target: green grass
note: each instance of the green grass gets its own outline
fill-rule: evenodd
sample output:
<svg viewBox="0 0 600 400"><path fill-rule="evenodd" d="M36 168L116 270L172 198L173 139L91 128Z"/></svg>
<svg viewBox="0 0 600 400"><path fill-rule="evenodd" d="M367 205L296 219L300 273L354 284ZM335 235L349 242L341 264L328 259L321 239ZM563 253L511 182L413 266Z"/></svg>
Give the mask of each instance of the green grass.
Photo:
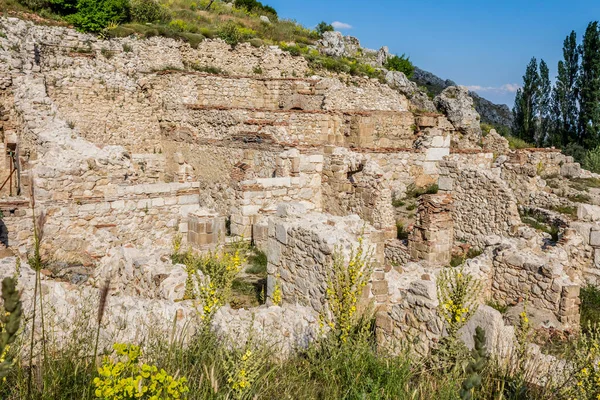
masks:
<svg viewBox="0 0 600 400"><path fill-rule="evenodd" d="M581 314L581 326L584 331L587 331L589 325L600 324L600 289L590 285L581 288L580 298L581 302L580 310Z"/></svg>
<svg viewBox="0 0 600 400"><path fill-rule="evenodd" d="M248 258L248 262L250 265L246 269L246 273L253 274L262 276L266 276L267 272L267 268L268 260L266 254L260 250L254 249L252 254Z"/></svg>
<svg viewBox="0 0 600 400"><path fill-rule="evenodd" d="M572 201L574 202L585 203L589 203L591 202L591 198L589 195L582 193L577 193L579 194L572 195L568 195L567 198Z"/></svg>
<svg viewBox="0 0 600 400"><path fill-rule="evenodd" d="M424 194L437 194L439 190L439 188L437 184L433 184L426 187L417 187L414 185L410 185L407 190L406 197L409 198L417 198Z"/></svg>
<svg viewBox="0 0 600 400"><path fill-rule="evenodd" d="M522 222L537 230L547 233L551 235L551 239L554 243L558 241L559 229L556 225L550 225L541 217L535 214L526 211L524 212L520 212Z"/></svg>
<svg viewBox="0 0 600 400"><path fill-rule="evenodd" d="M409 233L405 230L404 226L401 222L397 222L396 224L397 232L397 239L400 240L404 240L408 239Z"/></svg>
<svg viewBox="0 0 600 400"><path fill-rule="evenodd" d="M510 149L516 150L515 149L533 148L536 146L523 140L515 137L513 136L507 136L506 139L508 140Z"/></svg>
<svg viewBox="0 0 600 400"><path fill-rule="evenodd" d="M493 300L488 300L487 302L486 300L486 305L495 309L501 313L501 314L505 314L508 310L508 306L506 305L504 305Z"/></svg>
<svg viewBox="0 0 600 400"><path fill-rule="evenodd" d="M577 218L577 209L576 207L568 206L552 206L550 209L559 213L563 214L568 215L574 218Z"/></svg>
<svg viewBox="0 0 600 400"><path fill-rule="evenodd" d="M574 178L569 180L569 184L574 188L578 190L584 191L590 188L600 188L600 179L596 178Z"/></svg>

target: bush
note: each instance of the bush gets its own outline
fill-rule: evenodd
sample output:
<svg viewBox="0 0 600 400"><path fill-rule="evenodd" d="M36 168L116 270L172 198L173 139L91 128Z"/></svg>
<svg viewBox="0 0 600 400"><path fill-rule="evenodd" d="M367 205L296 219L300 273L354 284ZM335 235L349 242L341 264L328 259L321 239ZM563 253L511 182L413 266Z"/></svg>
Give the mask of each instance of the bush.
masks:
<svg viewBox="0 0 600 400"><path fill-rule="evenodd" d="M317 25L315 31L320 35L318 36L322 36L325 32L334 31L334 27L330 24L327 23L323 21Z"/></svg>
<svg viewBox="0 0 600 400"><path fill-rule="evenodd" d="M508 140L510 149L518 149L531 148L535 147L535 146L519 138L512 136L507 136L506 139Z"/></svg>
<svg viewBox="0 0 600 400"><path fill-rule="evenodd" d="M20 3L33 10L38 10L43 8L48 7L49 3L47 0L19 0Z"/></svg>
<svg viewBox="0 0 600 400"><path fill-rule="evenodd" d="M403 72L408 78L412 77L415 68L410 59L404 55L398 56L394 56L388 59L385 64L385 68L389 70Z"/></svg>
<svg viewBox="0 0 600 400"><path fill-rule="evenodd" d="M234 7L241 9L245 9L250 12L259 13L260 12L273 15L275 17L277 17L277 12L272 6L264 5L260 2L256 0L234 0Z"/></svg>
<svg viewBox="0 0 600 400"><path fill-rule="evenodd" d="M563 152L565 155L573 157L575 161L581 163L583 162L586 155L586 149L582 146L576 143L571 143L568 144L563 148Z"/></svg>
<svg viewBox="0 0 600 400"><path fill-rule="evenodd" d="M85 32L100 32L110 24L113 23L117 24L127 22L130 18L129 0L78 0L77 7L78 12L68 17L68 20L79 30Z"/></svg>
<svg viewBox="0 0 600 400"><path fill-rule="evenodd" d="M54 13L55 12L61 15L69 15L77 12L77 6L78 0L48 0L48 4Z"/></svg>
<svg viewBox="0 0 600 400"><path fill-rule="evenodd" d="M132 20L143 23L156 22L167 22L170 18L168 10L163 7L155 0L131 0L131 16Z"/></svg>
<svg viewBox="0 0 600 400"><path fill-rule="evenodd" d="M600 146L597 147L586 152L585 156L583 160L583 167L588 170L595 173L600 173Z"/></svg>
<svg viewBox="0 0 600 400"><path fill-rule="evenodd" d="M257 33L251 29L239 26L233 22L229 22L222 26L219 32L219 37L229 44L234 47L241 42L249 39Z"/></svg>

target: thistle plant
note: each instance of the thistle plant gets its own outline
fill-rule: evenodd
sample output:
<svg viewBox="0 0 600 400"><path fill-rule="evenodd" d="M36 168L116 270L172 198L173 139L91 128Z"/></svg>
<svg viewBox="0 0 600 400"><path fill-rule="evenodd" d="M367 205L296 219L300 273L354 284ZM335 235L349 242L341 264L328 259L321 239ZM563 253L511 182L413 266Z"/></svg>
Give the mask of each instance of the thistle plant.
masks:
<svg viewBox="0 0 600 400"><path fill-rule="evenodd" d="M114 353L112 357L108 356L104 357L102 365L98 370L99 376L94 379L95 397L106 400L127 400L140 399L144 400L175 399L185 398L189 390L186 377L177 378L169 374L163 369L159 370L157 366L140 362L142 354L139 346L125 344L113 344Z"/></svg>
<svg viewBox="0 0 600 400"><path fill-rule="evenodd" d="M465 371L468 376L462 383L460 391L460 396L461 400L471 400L475 390L481 387L482 376L481 376L488 359L487 350L485 346L486 341L485 332L482 328L478 326L474 336L474 348L471 353L471 359Z"/></svg>
<svg viewBox="0 0 600 400"><path fill-rule="evenodd" d="M4 313L0 317L0 378L5 379L9 372L12 366L12 361L8 356L8 352L12 343L16 340L22 315L22 304L20 300L20 294L17 292L15 280L11 278L5 278L2 282L2 293Z"/></svg>
<svg viewBox="0 0 600 400"><path fill-rule="evenodd" d="M362 315L358 309L359 303L362 293L370 278L373 268L371 261L372 251L365 250L363 237L361 237L357 248L353 248L347 263L340 248L336 248L333 257L332 267L328 270L326 296L329 314L324 317L337 338L343 343L347 342L350 336L356 329L362 319Z"/></svg>

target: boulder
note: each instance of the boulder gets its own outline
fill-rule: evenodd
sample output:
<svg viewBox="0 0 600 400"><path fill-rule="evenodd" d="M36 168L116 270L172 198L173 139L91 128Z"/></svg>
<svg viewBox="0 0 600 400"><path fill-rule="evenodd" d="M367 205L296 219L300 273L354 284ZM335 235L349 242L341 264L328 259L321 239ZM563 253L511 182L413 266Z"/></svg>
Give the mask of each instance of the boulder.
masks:
<svg viewBox="0 0 600 400"><path fill-rule="evenodd" d="M566 163L561 166L560 171L560 175L564 177L571 178L577 178L581 176L582 171L581 167L579 163Z"/></svg>
<svg viewBox="0 0 600 400"><path fill-rule="evenodd" d="M553 313L548 310L542 310L534 307L530 304L528 304L526 310L527 317L530 325L533 329L546 328L544 329L553 328L558 329L563 328L561 324ZM505 315L506 320L513 326L518 326L520 322L520 316L525 310L523 303L517 305L508 309Z"/></svg>
<svg viewBox="0 0 600 400"><path fill-rule="evenodd" d="M340 32L334 31L324 32L322 38L318 43L321 53L328 56L339 57L344 56L346 49L346 44L343 36Z"/></svg>
<svg viewBox="0 0 600 400"><path fill-rule="evenodd" d="M467 88L460 86L450 86L434 99L434 101L439 110L444 113L455 128L472 141L479 141L482 135L480 124L480 117L475 109L473 100L470 96Z"/></svg>
<svg viewBox="0 0 600 400"><path fill-rule="evenodd" d="M390 58L390 55L389 50L387 46L383 46L378 50L376 58L376 62L378 66L384 66L389 58Z"/></svg>
<svg viewBox="0 0 600 400"><path fill-rule="evenodd" d="M417 84L408 79L404 73L397 71L388 71L385 77L386 81L390 87L397 90L408 98L415 108L422 111L435 112L436 108L434 104L425 93L418 88Z"/></svg>
<svg viewBox="0 0 600 400"><path fill-rule="evenodd" d="M514 327L505 325L502 314L493 308L486 305L481 305L464 327L459 330L459 337L470 350L474 347L474 337L475 331L478 326L485 330L486 340L486 346L489 352L502 358L512 352L514 347L515 337Z"/></svg>
<svg viewBox="0 0 600 400"><path fill-rule="evenodd" d="M264 16L260 16L259 20L268 24L272 23L271 22L269 18L268 17L263 15Z"/></svg>
<svg viewBox="0 0 600 400"><path fill-rule="evenodd" d="M578 220L582 221L593 222L600 221L600 206L593 205L589 204L578 204L577 216Z"/></svg>

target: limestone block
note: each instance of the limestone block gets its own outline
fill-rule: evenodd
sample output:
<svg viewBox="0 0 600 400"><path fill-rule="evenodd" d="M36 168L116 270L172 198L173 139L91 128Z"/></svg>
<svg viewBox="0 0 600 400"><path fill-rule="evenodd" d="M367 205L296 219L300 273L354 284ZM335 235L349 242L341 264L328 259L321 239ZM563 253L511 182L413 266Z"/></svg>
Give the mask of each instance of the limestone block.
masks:
<svg viewBox="0 0 600 400"><path fill-rule="evenodd" d="M590 232L589 240L589 244L593 247L600 247L600 227L596 226L593 226Z"/></svg>
<svg viewBox="0 0 600 400"><path fill-rule="evenodd" d="M580 221L590 221L594 222L600 220L600 206L593 205L589 204L578 204L577 216Z"/></svg>
<svg viewBox="0 0 600 400"><path fill-rule="evenodd" d="M473 337L478 326L484 329L486 334L486 347L492 354L499 355L509 355L513 351L515 340L514 327L505 325L502 314L496 310L486 305L481 305L464 327L459 330L459 336L469 349L474 348L474 341Z"/></svg>
<svg viewBox="0 0 600 400"><path fill-rule="evenodd" d="M448 148L435 148L431 147L433 148L428 148L426 152L426 160L429 161L434 161L441 160L446 156L450 154L450 149Z"/></svg>

